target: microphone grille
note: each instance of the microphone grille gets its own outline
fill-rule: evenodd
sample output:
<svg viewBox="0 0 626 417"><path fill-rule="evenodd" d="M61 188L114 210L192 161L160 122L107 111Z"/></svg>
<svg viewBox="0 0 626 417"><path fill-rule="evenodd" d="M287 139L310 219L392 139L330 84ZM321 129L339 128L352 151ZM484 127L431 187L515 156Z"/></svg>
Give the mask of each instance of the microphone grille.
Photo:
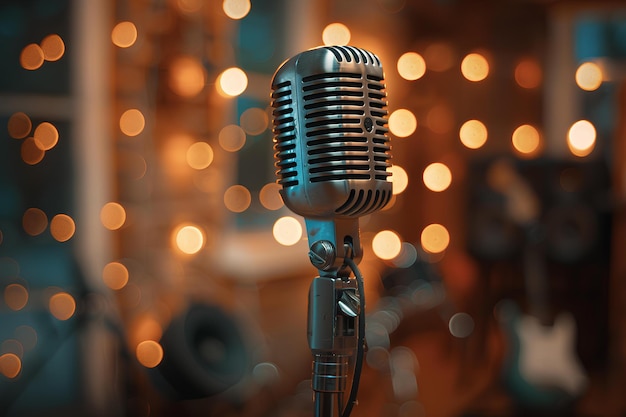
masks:
<svg viewBox="0 0 626 417"><path fill-rule="evenodd" d="M272 83L271 104L273 108L273 124L275 159L278 182L291 197L286 202L306 206L311 196L315 195L314 211L320 213L323 205L336 214L348 216L362 215L378 210L388 203L392 195L388 169L391 165L390 143L387 129L388 114L384 78L380 60L372 52L349 46L329 46L307 51L286 62L276 73ZM321 201L327 196L327 204Z"/></svg>

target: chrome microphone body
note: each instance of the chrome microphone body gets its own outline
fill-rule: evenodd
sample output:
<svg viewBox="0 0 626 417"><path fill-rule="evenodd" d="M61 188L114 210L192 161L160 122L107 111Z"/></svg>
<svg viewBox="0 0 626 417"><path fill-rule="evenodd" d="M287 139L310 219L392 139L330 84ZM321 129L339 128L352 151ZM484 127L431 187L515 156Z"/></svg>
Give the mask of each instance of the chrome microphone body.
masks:
<svg viewBox="0 0 626 417"><path fill-rule="evenodd" d="M388 115L383 70L379 58L371 52L351 46L324 46L305 51L284 62L275 73L272 82L271 104L273 108L273 123L275 162L281 195L286 206L305 219L309 244L309 258L321 275L313 280L309 291L308 340L313 357L312 386L315 393L315 417L348 416L354 404L364 352L364 295L362 280L350 279L350 270L357 274L356 265L362 256L358 218L381 209L391 200L393 184L389 181L391 160L387 123ZM346 403L344 396L349 380L349 362L357 350L350 396Z"/></svg>
<svg viewBox="0 0 626 417"><path fill-rule="evenodd" d="M311 260L323 276L342 275L342 259L349 255L358 261L362 255L357 218L377 211L388 203L392 194L392 183L388 180L391 155L387 124L388 115L383 70L379 58L371 52L351 46L326 46L305 51L284 62L275 73L272 82L272 95L274 145L278 182L282 187L281 194L287 207L305 218L310 247L319 241L331 242L335 248L335 260L322 262L313 250ZM353 253L349 254L343 249L348 240Z"/></svg>

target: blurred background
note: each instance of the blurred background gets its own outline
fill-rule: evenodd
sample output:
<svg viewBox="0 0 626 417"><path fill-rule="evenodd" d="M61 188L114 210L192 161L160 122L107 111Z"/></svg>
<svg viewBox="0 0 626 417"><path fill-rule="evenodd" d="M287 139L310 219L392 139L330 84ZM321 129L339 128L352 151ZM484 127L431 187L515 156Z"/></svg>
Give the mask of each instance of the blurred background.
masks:
<svg viewBox="0 0 626 417"><path fill-rule="evenodd" d="M358 46L376 53L383 63L387 87L394 195L388 208L360 219L364 254L360 267L366 281L368 350L355 416L626 416L626 366L626 90L626 5L621 1L493 0L2 0L0 7L0 416L312 416L311 358L306 339L307 290L317 271L309 264L303 220L284 207L275 184L269 102L271 75L284 60L304 50L325 44Z"/></svg>

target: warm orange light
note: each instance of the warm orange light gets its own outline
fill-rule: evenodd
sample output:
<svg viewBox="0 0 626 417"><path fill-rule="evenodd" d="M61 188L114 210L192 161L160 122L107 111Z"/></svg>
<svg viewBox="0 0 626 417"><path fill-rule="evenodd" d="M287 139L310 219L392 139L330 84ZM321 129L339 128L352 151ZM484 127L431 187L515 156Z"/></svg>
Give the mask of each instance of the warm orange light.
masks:
<svg viewBox="0 0 626 417"><path fill-rule="evenodd" d="M601 67L597 64L593 62L585 62L579 66L576 72L575 76L576 84L582 89L588 91L593 91L598 89L601 85L603 81L603 73Z"/></svg>
<svg viewBox="0 0 626 417"><path fill-rule="evenodd" d="M41 209L35 208L28 208L24 213L22 220L22 224L25 232L32 236L36 236L44 232L48 225L48 220L47 216Z"/></svg>
<svg viewBox="0 0 626 417"><path fill-rule="evenodd" d="M525 156L531 156L537 153L541 144L541 138L538 130L531 125L525 124L515 129L512 136L512 145L516 151Z"/></svg>
<svg viewBox="0 0 626 417"><path fill-rule="evenodd" d="M100 212L100 220L104 227L110 230L117 230L123 226L126 220L126 212L123 206L116 202L107 202L102 208Z"/></svg>
<svg viewBox="0 0 626 417"><path fill-rule="evenodd" d="M249 12L251 8L251 4L250 0L224 0L222 7L224 12L228 17L232 19L237 20L244 18Z"/></svg>
<svg viewBox="0 0 626 417"><path fill-rule="evenodd" d="M417 120L414 114L410 110L406 109L400 109L393 111L389 117L388 123L389 129L394 136L401 137L407 137L413 134L417 127Z"/></svg>
<svg viewBox="0 0 626 417"><path fill-rule="evenodd" d="M15 139L22 139L26 137L30 132L32 128L32 123L29 117L25 113L21 112L18 112L11 115L8 122L7 128L10 136Z"/></svg>
<svg viewBox="0 0 626 417"><path fill-rule="evenodd" d="M224 195L224 203L228 210L238 213L245 211L250 206L251 202L251 193L245 186L241 185L233 185L227 189Z"/></svg>
<svg viewBox="0 0 626 417"><path fill-rule="evenodd" d="M273 238L280 244L286 246L293 246L301 240L303 233L302 225L300 223L296 218L290 216L286 216L278 219L273 226Z"/></svg>
<svg viewBox="0 0 626 417"><path fill-rule="evenodd" d="M127 48L133 45L137 38L138 33L135 25L132 22L124 21L119 23L113 28L112 32L111 37L113 44L121 48Z"/></svg>
<svg viewBox="0 0 626 417"><path fill-rule="evenodd" d="M227 97L234 97L240 95L246 90L248 83L248 79L246 73L241 69L234 66L223 71L218 77L216 85L219 93Z"/></svg>
<svg viewBox="0 0 626 417"><path fill-rule="evenodd" d="M72 218L65 214L58 214L53 217L50 223L50 232L55 240L60 242L64 242L72 238L75 232L75 224Z"/></svg>
<svg viewBox="0 0 626 417"><path fill-rule="evenodd" d="M205 236L202 230L197 225L185 225L178 228L175 232L174 239L176 247L182 252L190 255L198 253L205 245Z"/></svg>
<svg viewBox="0 0 626 417"><path fill-rule="evenodd" d="M20 151L22 160L26 163L30 165L34 165L42 161L45 155L45 151L38 147L36 142L33 137L27 137L22 143Z"/></svg>
<svg viewBox="0 0 626 417"><path fill-rule="evenodd" d="M219 133L218 140L221 147L225 150L229 152L235 152L241 149L244 145L246 141L246 135L244 131L240 126L234 125L226 125Z"/></svg>
<svg viewBox="0 0 626 417"><path fill-rule="evenodd" d="M388 170L393 174L388 177L388 181L392 181L392 194L397 195L401 193L406 189L408 185L409 179L407 172L400 166L393 164Z"/></svg>
<svg viewBox="0 0 626 417"><path fill-rule="evenodd" d="M277 210L283 207L284 203L281 196L279 192L282 188L279 184L275 183L268 183L262 187L259 193L259 198L260 202L266 209L271 210Z"/></svg>
<svg viewBox="0 0 626 417"><path fill-rule="evenodd" d="M473 149L477 149L483 146L487 142L488 132L486 126L478 120L469 120L464 123L461 127L459 131L459 136L462 144L468 148Z"/></svg>
<svg viewBox="0 0 626 417"><path fill-rule="evenodd" d="M33 134L36 146L45 151L52 149L58 142L59 138L59 134L55 126L48 122L43 122L38 125Z"/></svg>
<svg viewBox="0 0 626 417"><path fill-rule="evenodd" d="M415 52L407 52L400 57L397 62L397 68L399 75L403 78L407 80L416 80L420 78L425 75L426 69L426 63L423 57L419 54Z"/></svg>
<svg viewBox="0 0 626 417"><path fill-rule="evenodd" d="M487 59L483 55L476 53L471 53L466 56L462 61L461 66L461 71L464 77L468 80L473 82L477 82L483 80L488 76L489 72L489 65Z"/></svg>
<svg viewBox="0 0 626 417"><path fill-rule="evenodd" d="M145 126L145 120L144 116L140 110L136 109L128 109L121 115L119 123L120 129L125 135L130 136L136 136L140 134L143 130Z"/></svg>
<svg viewBox="0 0 626 417"><path fill-rule="evenodd" d="M60 320L67 320L72 317L75 312L76 308L76 303L73 297L69 294L65 292L58 292L51 297L49 301L49 308L52 315L56 318Z"/></svg>
<svg viewBox="0 0 626 417"><path fill-rule="evenodd" d="M43 65L44 61L44 55L43 51L39 45L34 43L31 43L23 48L20 55L20 63L23 68L29 70L35 70L39 68Z"/></svg>
<svg viewBox="0 0 626 417"><path fill-rule="evenodd" d="M444 191L446 189L450 186L452 178L451 171L445 164L437 162L431 164L426 167L423 173L423 181L427 188L433 191L438 192Z"/></svg>
<svg viewBox="0 0 626 417"><path fill-rule="evenodd" d="M157 342L152 340L145 340L138 344L136 350L136 356L139 362L145 367L149 368L153 368L159 365L163 358L163 349L161 345Z"/></svg>
<svg viewBox="0 0 626 417"><path fill-rule="evenodd" d="M542 70L538 62L534 59L524 59L519 62L515 68L514 76L517 83L521 88L531 89L539 87L542 81Z"/></svg>
<svg viewBox="0 0 626 417"><path fill-rule="evenodd" d="M45 37L40 44L44 57L45 61L56 61L60 59L64 54L65 50L65 45L61 37L57 34L52 34Z"/></svg>
<svg viewBox="0 0 626 417"><path fill-rule="evenodd" d="M7 378L11 379L15 378L19 375L21 371L22 365L21 359L16 354L12 353L5 353L0 356L0 373Z"/></svg>
<svg viewBox="0 0 626 417"><path fill-rule="evenodd" d="M170 66L169 85L173 92L183 97L194 97L203 90L206 82L206 72L202 64L197 58L189 56L182 56L173 60Z"/></svg>
<svg viewBox="0 0 626 417"><path fill-rule="evenodd" d="M402 247L402 242L399 236L396 232L389 230L384 230L377 233L372 240L372 249L375 255L381 259L386 260L390 260L396 257L400 254Z"/></svg>
<svg viewBox="0 0 626 417"><path fill-rule="evenodd" d="M119 262L110 262L103 268L102 275L103 282L110 288L114 290L119 290L125 287L128 282L129 278L129 274L128 270L125 265Z"/></svg>
<svg viewBox="0 0 626 417"><path fill-rule="evenodd" d="M263 109L259 108L249 108L242 113L240 117L240 123L241 127L247 134L254 135L258 135L264 132L268 128L269 120L267 113Z"/></svg>
<svg viewBox="0 0 626 417"><path fill-rule="evenodd" d="M24 286L20 284L13 283L6 286L4 293L4 299L6 304L11 310L18 311L24 308L28 302L29 296L28 290Z"/></svg>
<svg viewBox="0 0 626 417"><path fill-rule="evenodd" d="M330 46L335 45L348 45L350 41L351 35L350 31L347 26L341 23L331 23L324 28L322 34L322 38L324 45Z"/></svg>
<svg viewBox="0 0 626 417"><path fill-rule="evenodd" d="M192 168L197 170L201 170L207 168L212 163L214 158L214 154L213 150L209 144L205 142L194 142L188 149L186 153L186 160L188 165Z"/></svg>
<svg viewBox="0 0 626 417"><path fill-rule="evenodd" d="M441 253L448 247L450 240L449 232L447 230L442 224L430 224L424 228L421 234L421 244L424 250L430 253Z"/></svg>
<svg viewBox="0 0 626 417"><path fill-rule="evenodd" d="M592 123L586 120L580 120L573 124L568 131L567 142L571 153L576 156L583 157L589 155L595 146L596 138L596 130Z"/></svg>

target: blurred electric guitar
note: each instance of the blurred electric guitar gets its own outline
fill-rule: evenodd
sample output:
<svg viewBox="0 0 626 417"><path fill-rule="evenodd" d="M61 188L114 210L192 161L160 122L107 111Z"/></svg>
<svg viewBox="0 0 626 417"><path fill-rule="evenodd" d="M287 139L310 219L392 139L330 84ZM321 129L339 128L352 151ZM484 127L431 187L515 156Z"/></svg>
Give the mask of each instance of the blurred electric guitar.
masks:
<svg viewBox="0 0 626 417"><path fill-rule="evenodd" d="M512 164L506 161L500 161L492 166L488 180L493 187L504 195L507 206L506 210L511 219L524 230L525 240L522 266L527 294L528 305L525 313L512 301L506 300L499 303L498 316L504 329L509 347L508 357L505 361L504 378L508 388L519 404L527 408L538 409L557 409L569 405L584 392L587 384L587 376L576 352L576 324L573 315L567 312L561 312L554 317L551 312L548 296L548 281L544 262L543 233L545 233L539 220L540 209L539 200L531 187L516 171Z"/></svg>

